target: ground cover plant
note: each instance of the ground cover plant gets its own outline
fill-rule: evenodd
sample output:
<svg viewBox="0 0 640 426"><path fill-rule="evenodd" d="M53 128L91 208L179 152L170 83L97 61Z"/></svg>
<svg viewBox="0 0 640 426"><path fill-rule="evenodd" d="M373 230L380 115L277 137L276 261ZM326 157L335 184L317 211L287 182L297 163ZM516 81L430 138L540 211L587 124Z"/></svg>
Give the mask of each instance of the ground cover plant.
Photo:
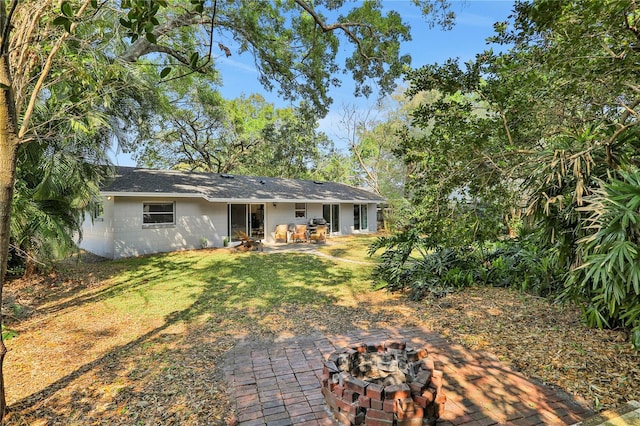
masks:
<svg viewBox="0 0 640 426"><path fill-rule="evenodd" d="M404 294L373 289L369 273L380 258L368 258L366 248L376 237L330 238L326 245L312 245L324 254L295 253L295 245L285 246L289 252L235 252L230 249L206 249L114 261L64 263L52 274L10 282L3 312L12 312L9 326L16 334L9 342L7 381L10 411L6 424L172 424L195 425L225 424L234 418L232 402L227 394L222 372L224 354L242 339L270 341L310 333L340 333L356 328L425 326L471 348L489 350L527 375L585 397L597 408L608 408L640 396L640 359L620 332L589 329L581 323L579 310L507 288L469 287L441 296L411 302Z"/></svg>

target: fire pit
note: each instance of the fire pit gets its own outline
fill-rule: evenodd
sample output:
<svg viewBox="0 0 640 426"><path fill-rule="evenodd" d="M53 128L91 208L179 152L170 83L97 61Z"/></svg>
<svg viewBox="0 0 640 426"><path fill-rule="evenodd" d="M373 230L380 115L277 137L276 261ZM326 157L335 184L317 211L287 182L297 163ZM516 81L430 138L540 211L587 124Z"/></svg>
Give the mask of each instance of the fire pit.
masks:
<svg viewBox="0 0 640 426"><path fill-rule="evenodd" d="M442 391L442 372L435 369L426 349L415 349L407 347L405 342L388 342L384 344L359 344L332 353L324 363L322 382L322 390L326 403L336 419L343 425L383 425L412 426L433 425L443 412L446 398Z"/></svg>

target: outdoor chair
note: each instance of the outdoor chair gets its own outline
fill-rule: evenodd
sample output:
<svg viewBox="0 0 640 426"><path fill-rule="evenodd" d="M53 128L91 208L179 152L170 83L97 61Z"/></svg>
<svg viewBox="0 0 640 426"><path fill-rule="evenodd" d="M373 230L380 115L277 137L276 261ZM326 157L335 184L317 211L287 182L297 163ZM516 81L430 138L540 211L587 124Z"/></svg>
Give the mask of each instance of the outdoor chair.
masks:
<svg viewBox="0 0 640 426"><path fill-rule="evenodd" d="M315 240L317 242L315 243L325 242L326 244L327 234L327 226L325 225L317 225L314 232L309 234L309 240L310 242Z"/></svg>
<svg viewBox="0 0 640 426"><path fill-rule="evenodd" d="M275 243L276 241L284 239L285 242L288 242L289 238L287 237L289 236L288 227L286 224L279 224L281 225L277 225L274 233L274 237Z"/></svg>
<svg viewBox="0 0 640 426"><path fill-rule="evenodd" d="M303 224L304 225L296 225L295 230L293 233L291 238L293 242L304 241L304 242L308 242L307 226Z"/></svg>

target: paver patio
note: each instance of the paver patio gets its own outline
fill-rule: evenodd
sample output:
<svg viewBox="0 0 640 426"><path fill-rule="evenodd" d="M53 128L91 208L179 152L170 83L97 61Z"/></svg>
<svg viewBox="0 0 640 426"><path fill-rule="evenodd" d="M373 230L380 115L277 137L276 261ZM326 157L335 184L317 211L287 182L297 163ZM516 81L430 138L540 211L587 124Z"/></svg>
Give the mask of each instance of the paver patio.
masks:
<svg viewBox="0 0 640 426"><path fill-rule="evenodd" d="M286 339L267 344L257 341L241 342L228 354L225 369L226 379L235 400L239 424L243 426L264 425L275 426L298 425L332 425L336 424L326 407L321 390L322 361L335 350L361 342L406 341L409 346L427 349L437 368L444 373L443 390L447 397L445 414L438 420L437 425L486 425L499 424L522 425L564 425L573 424L594 414L585 402L577 400L567 393L530 380L507 366L489 353L469 350L460 345L451 343L437 334L420 327L407 328L389 328L377 330L355 330L347 335L315 335Z"/></svg>

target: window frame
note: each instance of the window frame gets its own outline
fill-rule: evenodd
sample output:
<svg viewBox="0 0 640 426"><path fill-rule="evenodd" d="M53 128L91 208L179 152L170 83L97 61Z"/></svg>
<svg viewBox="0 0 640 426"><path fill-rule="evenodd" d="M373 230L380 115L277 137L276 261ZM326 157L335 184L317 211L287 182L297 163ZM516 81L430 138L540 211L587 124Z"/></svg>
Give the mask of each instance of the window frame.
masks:
<svg viewBox="0 0 640 426"><path fill-rule="evenodd" d="M175 226L176 222L176 205L175 201L151 201L147 202L142 202L142 224L143 228L147 228L168 227ZM172 218L172 222L146 222L147 216L162 215L168 215L170 214ZM145 206L171 205L171 212L167 211L145 211Z"/></svg>
<svg viewBox="0 0 640 426"><path fill-rule="evenodd" d="M297 218L307 218L307 203L294 203L294 217ZM302 215L298 215L301 211ZM299 206L303 206L304 207L299 207Z"/></svg>

